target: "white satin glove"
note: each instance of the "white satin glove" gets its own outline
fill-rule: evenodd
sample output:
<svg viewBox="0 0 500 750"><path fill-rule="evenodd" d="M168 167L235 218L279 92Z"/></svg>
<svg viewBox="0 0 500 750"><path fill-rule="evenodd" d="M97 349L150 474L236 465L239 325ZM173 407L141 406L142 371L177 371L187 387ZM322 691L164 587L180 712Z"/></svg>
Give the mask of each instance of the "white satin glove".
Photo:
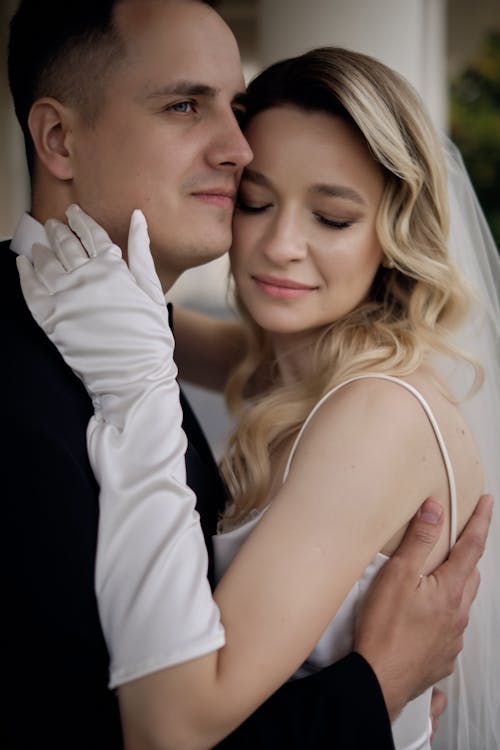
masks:
<svg viewBox="0 0 500 750"><path fill-rule="evenodd" d="M88 426L87 441L90 462L100 486L100 511L95 580L101 621L111 660L110 687L209 652L224 645L224 633L207 579L207 555L193 494L186 484L185 461L186 439L181 426L182 418L167 308L150 252L146 222L141 211L133 211L128 244L128 267L104 230L75 205L66 211L70 227L50 219L45 228L52 249L37 244L33 248L33 265L24 256L17 259L23 294L31 313L68 364L83 381L93 401L95 413Z"/></svg>

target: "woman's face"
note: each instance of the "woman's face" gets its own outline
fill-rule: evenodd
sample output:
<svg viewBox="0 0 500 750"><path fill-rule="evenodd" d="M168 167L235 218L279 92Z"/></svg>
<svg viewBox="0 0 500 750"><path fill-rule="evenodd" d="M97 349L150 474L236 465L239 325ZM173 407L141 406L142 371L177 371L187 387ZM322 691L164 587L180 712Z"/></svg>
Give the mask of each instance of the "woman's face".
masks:
<svg viewBox="0 0 500 750"><path fill-rule="evenodd" d="M264 111L253 119L245 133L254 154L253 160L243 174L234 222L233 246L230 253L232 269L240 296L250 314L262 328L276 335L303 335L339 319L354 308L366 297L380 263L382 255L375 228L376 217L383 190L383 173L358 133L339 117L319 112L308 112L292 106L283 106Z"/></svg>

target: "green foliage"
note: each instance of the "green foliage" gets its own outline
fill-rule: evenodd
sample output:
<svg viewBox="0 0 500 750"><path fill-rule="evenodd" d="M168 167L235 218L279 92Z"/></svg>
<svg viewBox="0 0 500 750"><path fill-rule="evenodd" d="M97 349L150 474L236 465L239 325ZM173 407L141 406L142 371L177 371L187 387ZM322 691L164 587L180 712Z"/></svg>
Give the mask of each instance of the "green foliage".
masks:
<svg viewBox="0 0 500 750"><path fill-rule="evenodd" d="M495 31L488 36L478 57L451 85L450 104L451 136L461 152L498 246L500 247L500 31Z"/></svg>

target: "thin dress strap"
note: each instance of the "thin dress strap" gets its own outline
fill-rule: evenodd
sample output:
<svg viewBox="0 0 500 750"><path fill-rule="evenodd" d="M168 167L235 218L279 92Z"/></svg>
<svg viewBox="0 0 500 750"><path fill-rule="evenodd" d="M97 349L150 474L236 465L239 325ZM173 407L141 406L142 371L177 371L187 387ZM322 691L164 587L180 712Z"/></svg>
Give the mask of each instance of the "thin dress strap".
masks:
<svg viewBox="0 0 500 750"><path fill-rule="evenodd" d="M372 373L353 377L334 387L321 398L311 411L302 426L292 446L284 472L283 483L287 478L295 452L304 431L312 418L326 400L343 387L352 382L359 380L372 378L390 381L403 387L415 396L422 406L434 431L446 469L450 495L450 548L455 544L457 533L457 498L456 485L454 473L444 439L431 409L427 402L418 390L402 379L387 375Z"/></svg>

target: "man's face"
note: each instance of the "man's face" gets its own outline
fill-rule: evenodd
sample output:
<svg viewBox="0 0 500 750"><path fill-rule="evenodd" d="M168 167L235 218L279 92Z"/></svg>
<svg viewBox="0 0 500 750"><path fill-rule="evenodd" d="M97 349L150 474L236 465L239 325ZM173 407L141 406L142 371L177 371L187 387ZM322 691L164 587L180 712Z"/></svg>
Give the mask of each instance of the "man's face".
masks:
<svg viewBox="0 0 500 750"><path fill-rule="evenodd" d="M239 129L234 113L236 96L244 90L239 53L232 33L212 9L199 3L174 0L127 0L117 5L115 18L126 45L126 58L110 76L104 103L92 128L78 116L72 137L74 200L107 229L113 240L126 250L128 225L133 208L142 208L148 222L152 248L159 274L166 288L183 270L215 258L227 250L231 242L231 222L235 195L242 169L251 160L251 152Z"/></svg>

